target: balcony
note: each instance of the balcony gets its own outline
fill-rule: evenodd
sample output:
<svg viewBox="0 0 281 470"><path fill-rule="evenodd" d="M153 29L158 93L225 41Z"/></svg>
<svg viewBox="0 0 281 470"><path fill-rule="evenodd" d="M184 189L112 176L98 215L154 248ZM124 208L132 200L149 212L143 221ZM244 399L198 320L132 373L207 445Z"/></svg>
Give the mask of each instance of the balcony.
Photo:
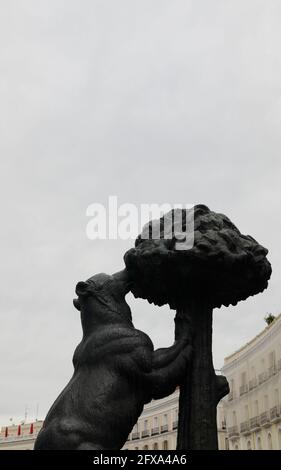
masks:
<svg viewBox="0 0 281 470"><path fill-rule="evenodd" d="M241 396L247 393L248 391L248 385L246 384L242 384L244 385L241 385L239 390L240 392L240 396Z"/></svg>
<svg viewBox="0 0 281 470"><path fill-rule="evenodd" d="M259 374L258 379L259 385L263 383L267 380L268 376L267 377L267 372L261 372L263 373Z"/></svg>
<svg viewBox="0 0 281 470"><path fill-rule="evenodd" d="M266 412L261 413L260 418L260 424L263 426L269 426L270 424L270 416L268 411L264 411Z"/></svg>
<svg viewBox="0 0 281 470"><path fill-rule="evenodd" d="M280 421L281 417L280 416L280 412L281 410L279 410L278 406L275 406L270 409L270 419L272 423Z"/></svg>
<svg viewBox="0 0 281 470"><path fill-rule="evenodd" d="M229 438L234 438L239 436L238 426L236 425L234 426L233 426L229 428L228 427L228 432Z"/></svg>
<svg viewBox="0 0 281 470"><path fill-rule="evenodd" d="M143 430L141 436L143 437L141 438L149 437L150 433L149 435L149 430Z"/></svg>
<svg viewBox="0 0 281 470"><path fill-rule="evenodd" d="M257 387L257 380L255 377L253 380L252 378L249 382L249 391L250 391Z"/></svg>
<svg viewBox="0 0 281 470"><path fill-rule="evenodd" d="M151 436L159 434L159 426L152 428L151 432Z"/></svg>
<svg viewBox="0 0 281 470"><path fill-rule="evenodd" d="M140 438L140 433L138 432L133 432L132 435L132 440L135 440Z"/></svg>
<svg viewBox="0 0 281 470"><path fill-rule="evenodd" d="M166 425L162 425L161 428L161 433L167 432L168 430L168 424L164 424Z"/></svg>
<svg viewBox="0 0 281 470"><path fill-rule="evenodd" d="M260 428L260 417L258 416L256 416L250 419L250 428L251 430L255 430Z"/></svg>
<svg viewBox="0 0 281 470"><path fill-rule="evenodd" d="M177 429L178 427L178 420L177 420L173 422L173 430Z"/></svg>
<svg viewBox="0 0 281 470"><path fill-rule="evenodd" d="M251 432L250 429L250 425L249 420L245 421L240 424L240 432L244 434L247 434Z"/></svg>

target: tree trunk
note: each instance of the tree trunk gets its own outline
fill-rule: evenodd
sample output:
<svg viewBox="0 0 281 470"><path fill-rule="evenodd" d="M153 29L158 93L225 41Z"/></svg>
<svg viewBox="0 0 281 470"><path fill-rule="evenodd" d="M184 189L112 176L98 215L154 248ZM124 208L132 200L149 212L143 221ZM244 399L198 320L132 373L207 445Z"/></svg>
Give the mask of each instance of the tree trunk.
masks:
<svg viewBox="0 0 281 470"><path fill-rule="evenodd" d="M193 348L192 359L185 378L180 389L178 434L177 447L178 450L214 450L218 449L216 410L218 402L224 395L228 393L228 385L226 379L221 376L216 376L213 365L212 354L212 308L209 307L208 303L201 299L198 299L189 304L186 304L178 309L176 319L183 315L188 316L192 331L192 342Z"/></svg>

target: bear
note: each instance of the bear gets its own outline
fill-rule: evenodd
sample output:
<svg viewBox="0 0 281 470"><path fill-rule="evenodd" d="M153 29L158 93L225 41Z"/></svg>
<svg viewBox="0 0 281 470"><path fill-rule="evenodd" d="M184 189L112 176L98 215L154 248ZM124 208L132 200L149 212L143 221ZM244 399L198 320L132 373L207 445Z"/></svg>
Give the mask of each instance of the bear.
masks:
<svg viewBox="0 0 281 470"><path fill-rule="evenodd" d="M181 382L191 355L191 342L187 327L180 323L187 321L183 318L177 319L175 342L171 347L155 350L152 342L148 335L134 327L130 308L125 299L126 294L130 291L131 282L126 269L112 275L102 273L93 276L85 282L79 281L76 287L77 298L73 301L74 305L80 312L83 335L80 343L75 350L73 358L74 373L69 382L55 401L48 413L35 442L34 450L117 450L122 448L128 436L143 410L144 405L154 399L162 398L172 393Z"/></svg>

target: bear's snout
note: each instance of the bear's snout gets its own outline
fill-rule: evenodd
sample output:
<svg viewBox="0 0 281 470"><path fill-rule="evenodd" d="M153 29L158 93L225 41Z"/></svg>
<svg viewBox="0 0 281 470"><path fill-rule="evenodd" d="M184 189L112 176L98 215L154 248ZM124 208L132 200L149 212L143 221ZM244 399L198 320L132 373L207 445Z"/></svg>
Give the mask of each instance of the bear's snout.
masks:
<svg viewBox="0 0 281 470"><path fill-rule="evenodd" d="M81 306L80 302L78 298L74 299L73 300L73 304L76 309L80 311L81 310Z"/></svg>

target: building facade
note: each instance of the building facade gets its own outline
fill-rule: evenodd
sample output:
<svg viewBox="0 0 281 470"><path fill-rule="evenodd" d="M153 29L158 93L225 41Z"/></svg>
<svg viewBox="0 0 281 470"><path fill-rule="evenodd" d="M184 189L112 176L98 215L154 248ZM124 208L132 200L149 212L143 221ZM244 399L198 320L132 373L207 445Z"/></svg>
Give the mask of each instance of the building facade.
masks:
<svg viewBox="0 0 281 470"><path fill-rule="evenodd" d="M179 390L177 390L171 395L163 399L153 401L145 406L142 414L128 438L123 450L176 450L178 419L178 408ZM42 426L43 421L18 426L14 425L2 428L0 435L0 450L32 450L38 433ZM218 428L219 448L224 449L228 446L227 441L225 421L221 404L218 408Z"/></svg>
<svg viewBox="0 0 281 470"><path fill-rule="evenodd" d="M35 440L42 426L43 421L36 421L32 423L27 423L18 425L14 425L6 426L1 428L0 437L0 450L32 450L34 447Z"/></svg>
<svg viewBox="0 0 281 470"><path fill-rule="evenodd" d="M173 394L165 398L158 400L154 400L145 406L144 410L137 423L130 434L124 447L127 450L175 450L177 442L178 414L179 388ZM228 441L226 433L226 425L224 415L224 411L221 403L218 407L217 419L218 425L218 435L219 449L223 450L228 448Z"/></svg>
<svg viewBox="0 0 281 470"><path fill-rule="evenodd" d="M217 416L219 449L244 450L281 449L281 314L276 319L251 341L234 353L225 359L222 371L229 381L230 387L230 394L219 403ZM178 419L178 408L179 390L177 389L173 394L160 400L153 401L145 406L143 412L134 428L128 437L124 449L129 450L176 450ZM33 423L3 427L0 434L0 449L14 450L33 449L36 437L44 421L37 421Z"/></svg>
<svg viewBox="0 0 281 470"><path fill-rule="evenodd" d="M281 314L276 319L251 341L234 353L225 359L222 371L227 378L230 386L230 393L223 401L227 426L227 433L230 450L244 450L281 449L281 412L280 403L281 381Z"/></svg>

